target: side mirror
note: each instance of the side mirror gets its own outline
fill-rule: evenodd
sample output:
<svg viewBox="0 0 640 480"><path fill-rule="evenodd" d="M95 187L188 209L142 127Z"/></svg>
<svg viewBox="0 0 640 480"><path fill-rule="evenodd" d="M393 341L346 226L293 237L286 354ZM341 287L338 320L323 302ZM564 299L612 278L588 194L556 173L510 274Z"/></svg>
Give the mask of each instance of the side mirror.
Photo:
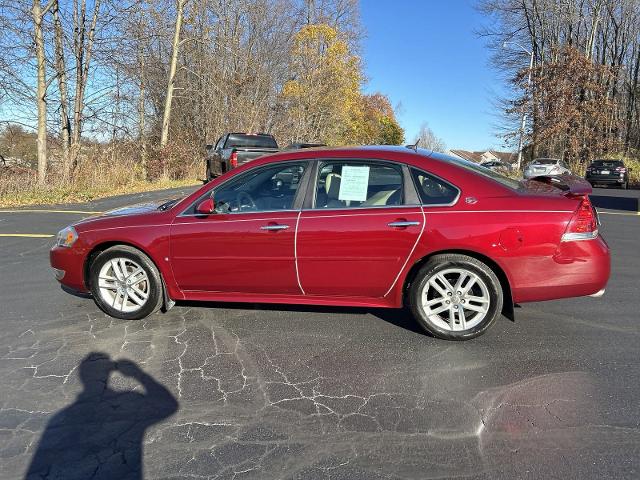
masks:
<svg viewBox="0 0 640 480"><path fill-rule="evenodd" d="M198 214L205 215L209 215L215 212L215 203L213 199L211 198L207 198L198 204L196 208L196 213Z"/></svg>
<svg viewBox="0 0 640 480"><path fill-rule="evenodd" d="M210 144L206 144L205 148L206 148L207 151L212 150L214 146L215 145Z"/></svg>

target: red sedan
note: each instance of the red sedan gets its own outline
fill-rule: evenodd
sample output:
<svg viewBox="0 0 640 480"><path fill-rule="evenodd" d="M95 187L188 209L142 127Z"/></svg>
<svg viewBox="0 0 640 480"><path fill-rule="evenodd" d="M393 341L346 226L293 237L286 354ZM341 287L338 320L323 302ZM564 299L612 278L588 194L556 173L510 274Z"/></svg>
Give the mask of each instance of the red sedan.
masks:
<svg viewBox="0 0 640 480"><path fill-rule="evenodd" d="M588 198L590 186L576 177L550 178L518 182L481 166L431 152L397 147L366 147L289 151L261 158L223 175L184 199L120 209L75 224L61 231L49 257L58 280L69 289L91 293L98 306L109 315L123 319L140 319L179 300L251 302L400 308L407 305L419 323L434 336L449 339L469 339L484 333L501 313L511 317L516 303L598 294L605 288L610 272L609 248L598 231L597 215Z"/></svg>

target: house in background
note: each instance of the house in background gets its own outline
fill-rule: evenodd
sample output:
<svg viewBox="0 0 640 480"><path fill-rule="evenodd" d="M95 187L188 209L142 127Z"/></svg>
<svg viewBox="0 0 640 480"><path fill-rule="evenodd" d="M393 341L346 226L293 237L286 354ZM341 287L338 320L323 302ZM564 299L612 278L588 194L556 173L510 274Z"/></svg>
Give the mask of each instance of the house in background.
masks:
<svg viewBox="0 0 640 480"><path fill-rule="evenodd" d="M482 163L488 161L497 161L511 165L513 168L517 161L517 154L510 152L501 152L492 150L480 151L471 151L452 149L446 152L447 154L476 163Z"/></svg>

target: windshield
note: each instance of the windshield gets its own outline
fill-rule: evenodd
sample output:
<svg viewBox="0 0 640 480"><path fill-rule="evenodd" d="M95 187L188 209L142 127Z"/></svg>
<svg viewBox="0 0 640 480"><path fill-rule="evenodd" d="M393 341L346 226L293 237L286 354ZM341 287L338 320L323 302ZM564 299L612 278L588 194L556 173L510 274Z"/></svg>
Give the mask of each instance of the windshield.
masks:
<svg viewBox="0 0 640 480"><path fill-rule="evenodd" d="M258 148L278 148L276 141L272 136L268 135L233 134L230 134L225 144L225 148L241 147Z"/></svg>
<svg viewBox="0 0 640 480"><path fill-rule="evenodd" d="M436 154L430 151L419 149L423 151L425 155L453 163L461 167L481 175L492 179L511 189L517 190L522 188L521 184L518 180L510 178L502 174L498 171L495 171L478 164L451 156L442 154Z"/></svg>
<svg viewBox="0 0 640 480"><path fill-rule="evenodd" d="M158 210L165 211L169 209L175 205L177 203L185 197L180 197L178 198L172 199L165 202L158 206Z"/></svg>

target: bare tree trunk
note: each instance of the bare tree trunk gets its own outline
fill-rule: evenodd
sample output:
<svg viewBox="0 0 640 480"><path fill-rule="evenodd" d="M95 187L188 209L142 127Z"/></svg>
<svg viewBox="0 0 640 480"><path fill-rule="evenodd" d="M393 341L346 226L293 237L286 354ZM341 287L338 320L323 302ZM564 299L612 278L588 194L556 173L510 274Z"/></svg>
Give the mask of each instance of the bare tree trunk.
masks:
<svg viewBox="0 0 640 480"><path fill-rule="evenodd" d="M71 126L68 108L68 92L67 85L66 64L64 56L64 37L63 30L59 15L59 0L55 0L52 11L54 22L55 62L55 67L60 97L60 138L62 146L63 166L63 175L66 180L69 176L71 168L69 153L71 142Z"/></svg>
<svg viewBox="0 0 640 480"><path fill-rule="evenodd" d="M37 71L37 110L38 114L37 123L37 152L38 174L38 184L43 187L46 181L47 165L47 134L46 127L47 115L46 92L47 86L46 79L45 48L42 24L44 16L51 7L54 0L50 0L43 10L39 0L34 0L32 6L32 16L34 24L34 38L36 51Z"/></svg>
<svg viewBox="0 0 640 480"><path fill-rule="evenodd" d="M162 149L168 144L168 137L174 86L180 43L180 36L185 5L188 0L177 0L177 13L172 48L172 52L167 86L164 111L163 116L161 138L160 145Z"/></svg>
<svg viewBox="0 0 640 480"><path fill-rule="evenodd" d="M141 163L142 173L144 180L148 179L147 157L145 133L145 87L145 59L141 41L139 43L138 49L139 75L139 85L138 108L138 139L141 149Z"/></svg>
<svg viewBox="0 0 640 480"><path fill-rule="evenodd" d="M74 123L72 132L71 155L71 170L73 171L77 166L80 149L82 130L82 126L84 119L84 99L89 73L96 28L101 2L100 0L95 1L91 24L87 33L86 18L86 0L80 0L80 7L78 10L78 0L74 0L74 7L73 17L74 29L74 50L76 61L76 79L74 105ZM85 34L87 38L85 43Z"/></svg>

